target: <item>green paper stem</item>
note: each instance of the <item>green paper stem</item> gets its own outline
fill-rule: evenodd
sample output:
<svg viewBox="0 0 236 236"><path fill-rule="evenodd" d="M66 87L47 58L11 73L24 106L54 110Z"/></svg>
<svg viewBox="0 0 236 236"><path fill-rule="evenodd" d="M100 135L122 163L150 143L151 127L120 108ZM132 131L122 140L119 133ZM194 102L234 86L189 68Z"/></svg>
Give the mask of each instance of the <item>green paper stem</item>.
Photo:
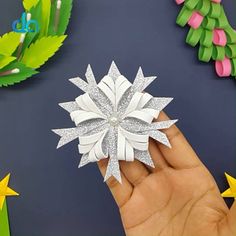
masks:
<svg viewBox="0 0 236 236"><path fill-rule="evenodd" d="M7 204L5 200L2 210L0 210L0 235L3 236L10 236L10 231L8 217Z"/></svg>

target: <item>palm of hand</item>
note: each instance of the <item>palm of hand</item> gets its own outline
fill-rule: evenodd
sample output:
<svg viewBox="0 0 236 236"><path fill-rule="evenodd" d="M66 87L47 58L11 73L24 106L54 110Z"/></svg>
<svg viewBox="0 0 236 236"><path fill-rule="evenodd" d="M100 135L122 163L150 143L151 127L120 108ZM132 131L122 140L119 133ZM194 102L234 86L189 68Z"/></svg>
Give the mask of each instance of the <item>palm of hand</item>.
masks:
<svg viewBox="0 0 236 236"><path fill-rule="evenodd" d="M127 236L236 236L236 204L235 202L230 211L221 196L217 186L213 178L209 172L199 159L196 154L176 126L174 126L165 132L171 141L172 150L151 140L150 141L149 150L156 168L149 168L137 161L130 163L124 162L120 162L122 182L122 186L114 178L110 178L107 183L116 202L119 208L124 228ZM107 163L107 159L99 162L99 167L103 175L105 175ZM159 120L166 120L169 118L162 112Z"/></svg>
<svg viewBox="0 0 236 236"><path fill-rule="evenodd" d="M217 187L205 168L201 166L180 170L176 170L169 168L153 173L148 176L138 185L134 189L131 198L120 209L120 211L126 234L130 236L147 235L153 235L169 236L173 235L190 236L213 236L220 235L218 231L220 223L228 213L228 209L220 195ZM226 227L224 235L230 236L225 232L231 232Z"/></svg>

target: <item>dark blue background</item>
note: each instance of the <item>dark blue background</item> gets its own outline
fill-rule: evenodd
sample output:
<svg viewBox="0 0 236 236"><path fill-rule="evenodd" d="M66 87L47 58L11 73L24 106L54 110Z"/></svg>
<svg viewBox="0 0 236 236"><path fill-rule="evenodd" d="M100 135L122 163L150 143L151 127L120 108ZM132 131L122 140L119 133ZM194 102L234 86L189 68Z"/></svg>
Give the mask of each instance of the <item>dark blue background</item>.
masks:
<svg viewBox="0 0 236 236"><path fill-rule="evenodd" d="M77 150L77 140L60 150L56 150L58 138L51 132L51 128L73 127L73 125L67 113L56 105L60 102L73 100L81 92L67 80L78 75L83 76L88 63L91 63L98 80L106 73L112 60L116 61L120 69L128 78L133 79L140 64L147 75L158 75L158 80L148 89L152 94L158 96L173 96L175 99L166 111L173 118L179 118L178 125L183 131L199 155L216 179L222 192L228 187L224 175L225 170L236 177L236 143L236 82L233 78L225 79L219 79L214 72L213 64L204 64L197 61L197 50L189 47L185 43L187 28L183 29L175 25L175 20L180 8L176 6L173 0L75 0L71 23L68 30L69 36L60 52L43 67L40 74L17 86L0 90L0 178L9 172L12 173L11 186L22 194L17 198L8 198L9 210L13 236L115 236L124 235L118 210L95 164L78 170L79 157ZM22 9L20 0L1 1L0 14L0 33L9 32L12 21L20 17ZM224 3L231 22L236 26L236 4L233 0Z"/></svg>

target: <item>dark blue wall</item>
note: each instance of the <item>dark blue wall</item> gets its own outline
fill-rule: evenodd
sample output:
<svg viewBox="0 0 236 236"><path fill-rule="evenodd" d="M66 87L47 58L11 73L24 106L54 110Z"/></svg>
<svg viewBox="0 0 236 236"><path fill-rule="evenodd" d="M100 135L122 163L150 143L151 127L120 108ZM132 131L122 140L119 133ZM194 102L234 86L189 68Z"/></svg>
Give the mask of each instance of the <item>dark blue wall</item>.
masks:
<svg viewBox="0 0 236 236"><path fill-rule="evenodd" d="M182 129L200 157L215 177L221 190L225 190L227 186L223 173L226 171L236 177L236 144L236 81L232 79L219 79L214 72L213 65L200 63L197 59L197 51L184 44L187 28L183 29L175 25L175 20L180 8L176 6L173 0L75 0L71 23L68 31L69 36L61 51L44 66L39 75L17 86L0 90L0 178L8 172L12 173L11 186L21 193L20 198L8 198L9 207L12 230L12 236L112 236L124 235L117 208L95 164L78 170L79 156L77 150L77 141L70 144L60 150L56 150L58 138L51 132L51 128L72 127L73 125L67 113L60 109L57 103L71 100L78 96L80 91L67 80L72 76L83 76L88 63L92 65L95 73L99 79L106 73L112 60L116 61L121 70L128 78L133 79L140 64L148 75L158 75L158 80L148 89L153 95L162 96L173 96L175 99L166 111L172 118L179 118L178 126ZM0 10L1 33L9 31L12 21L20 16L22 10L21 1L13 0L6 1L2 0ZM232 0L225 2L226 9L231 21L236 27L236 3Z"/></svg>

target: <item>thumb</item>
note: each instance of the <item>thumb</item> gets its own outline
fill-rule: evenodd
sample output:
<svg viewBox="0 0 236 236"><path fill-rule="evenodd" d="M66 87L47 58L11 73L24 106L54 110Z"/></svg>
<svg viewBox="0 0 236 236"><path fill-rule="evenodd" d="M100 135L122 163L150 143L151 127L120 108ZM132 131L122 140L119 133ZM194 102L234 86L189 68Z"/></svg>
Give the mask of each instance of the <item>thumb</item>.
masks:
<svg viewBox="0 0 236 236"><path fill-rule="evenodd" d="M234 203L231 208L227 216L227 218L228 226L233 233L236 234L236 201L234 201Z"/></svg>

